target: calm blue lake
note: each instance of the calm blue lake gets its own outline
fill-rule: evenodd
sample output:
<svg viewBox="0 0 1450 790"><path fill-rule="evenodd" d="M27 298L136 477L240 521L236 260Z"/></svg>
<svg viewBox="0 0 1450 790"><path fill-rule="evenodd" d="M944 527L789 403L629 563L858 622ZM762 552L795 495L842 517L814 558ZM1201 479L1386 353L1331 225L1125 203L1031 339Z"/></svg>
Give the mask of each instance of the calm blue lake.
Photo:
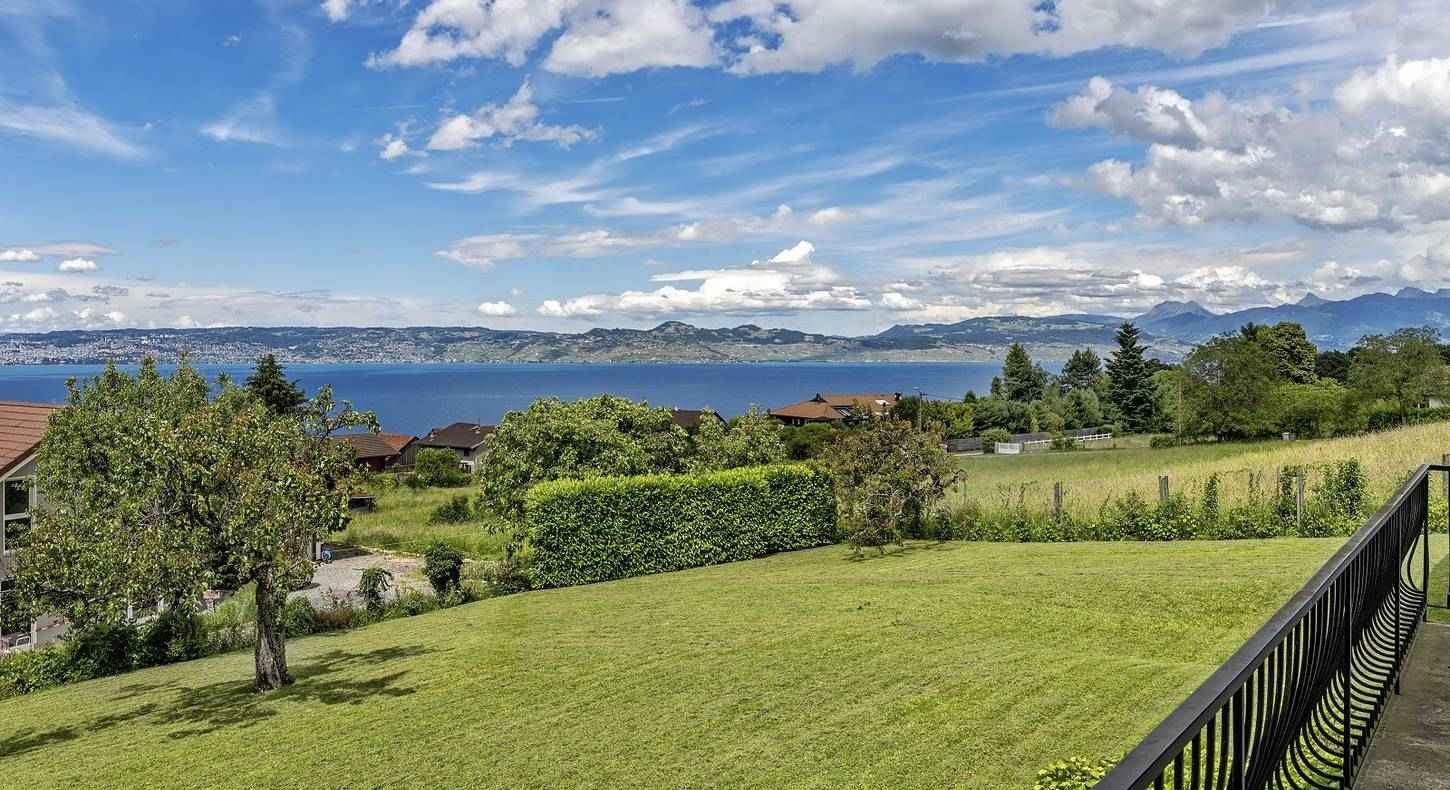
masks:
<svg viewBox="0 0 1450 790"><path fill-rule="evenodd" d="M495 423L508 411L523 408L537 398L550 397L572 400L605 392L668 407L690 408L713 407L729 417L746 411L754 403L768 409L808 398L819 392L923 392L933 399L958 399L970 389L985 395L1000 363L783 363L779 364L361 364L288 366L288 373L310 391L323 384L332 384L338 398L351 399L356 407L376 411L385 430L418 434L455 421ZM64 381L69 377L94 376L101 366L4 366L0 368L0 399L58 402L65 398ZM240 381L250 372L250 366L198 365L210 378L223 371Z"/></svg>

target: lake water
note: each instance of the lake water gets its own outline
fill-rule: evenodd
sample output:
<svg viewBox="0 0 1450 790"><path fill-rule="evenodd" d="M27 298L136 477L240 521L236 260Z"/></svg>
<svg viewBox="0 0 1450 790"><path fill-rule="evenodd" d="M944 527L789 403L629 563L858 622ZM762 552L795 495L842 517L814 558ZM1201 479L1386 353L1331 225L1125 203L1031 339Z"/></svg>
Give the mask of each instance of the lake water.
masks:
<svg viewBox="0 0 1450 790"><path fill-rule="evenodd" d="M921 363L641 364L357 364L288 366L288 375L310 391L330 383L339 399L351 399L356 407L376 411L384 430L418 434L455 421L498 422L507 411L524 408L536 398L551 397L572 400L605 392L666 407L693 408L712 407L728 417L745 412L753 403L767 409L802 400L821 392L923 392L932 399L960 399L969 389L985 395L1002 366L989 363ZM58 402L65 398L64 382L69 376L90 377L101 371L101 366L0 366L0 399ZM250 373L250 366L198 365L209 378L224 371L240 382Z"/></svg>

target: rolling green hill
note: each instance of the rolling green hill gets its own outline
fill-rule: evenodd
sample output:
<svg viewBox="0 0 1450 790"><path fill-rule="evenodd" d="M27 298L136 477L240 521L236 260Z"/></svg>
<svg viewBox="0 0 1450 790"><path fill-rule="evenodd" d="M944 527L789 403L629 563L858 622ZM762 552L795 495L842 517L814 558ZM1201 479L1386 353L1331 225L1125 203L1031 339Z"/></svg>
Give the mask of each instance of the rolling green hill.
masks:
<svg viewBox="0 0 1450 790"><path fill-rule="evenodd" d="M0 703L0 786L86 788L145 787L778 787L1009 788L1027 785L1038 767L1062 755L1111 753L1129 747L1229 654L1334 550L1338 540L1286 540L1222 543L1029 545L945 544L856 561L841 546L598 585L528 593L289 644L297 685L264 697L249 692L251 654L233 654L45 691Z"/></svg>

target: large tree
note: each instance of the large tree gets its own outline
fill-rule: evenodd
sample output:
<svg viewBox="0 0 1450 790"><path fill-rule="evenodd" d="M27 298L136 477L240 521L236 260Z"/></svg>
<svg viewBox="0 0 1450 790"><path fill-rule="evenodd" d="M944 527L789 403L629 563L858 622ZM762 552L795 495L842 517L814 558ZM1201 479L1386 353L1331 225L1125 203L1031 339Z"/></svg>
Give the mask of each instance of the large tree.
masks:
<svg viewBox="0 0 1450 790"><path fill-rule="evenodd" d="M1196 432L1210 433L1222 439L1234 439L1265 435L1275 426L1271 397L1277 378L1275 363L1249 335L1221 335L1201 345L1184 360L1181 371L1183 408L1191 414Z"/></svg>
<svg viewBox="0 0 1450 790"><path fill-rule="evenodd" d="M293 415L298 413L307 400L305 393L296 382L287 379L283 368L272 353L268 353L259 359L255 371L245 380L245 387L258 398L269 410L278 415Z"/></svg>
<svg viewBox="0 0 1450 790"><path fill-rule="evenodd" d="M685 431L674 423L669 410L606 395L572 402L550 399L537 400L525 410L508 412L486 444L481 477L481 501L493 511L517 524L522 522L525 495L530 487L544 480L684 471L689 461L690 441Z"/></svg>
<svg viewBox="0 0 1450 790"><path fill-rule="evenodd" d="M1254 342L1274 361L1276 377L1283 382L1297 384L1311 383L1317 379L1316 366L1318 351L1300 324L1286 321L1271 325L1247 324L1241 329L1241 336Z"/></svg>
<svg viewBox="0 0 1450 790"><path fill-rule="evenodd" d="M1406 328L1387 336L1376 335L1363 338L1353 351L1349 377L1353 389L1363 397L1387 399L1395 403L1403 423L1408 423L1410 410L1425 403L1429 397L1450 395L1450 371L1440 353L1438 332L1431 328Z"/></svg>
<svg viewBox="0 0 1450 790"><path fill-rule="evenodd" d="M1025 348L1019 343L1014 343L1009 347L1004 363L1002 379L1002 394L1009 401L1028 403L1042 398L1045 390L1046 376L1043 370L1032 361Z"/></svg>
<svg viewBox="0 0 1450 790"><path fill-rule="evenodd" d="M355 412L346 404L336 411L327 387L295 417L278 417L250 392L224 382L214 399L204 379L185 362L168 378L148 359L134 378L110 367L94 380L69 384L68 406L54 414L39 450L37 481L44 498L27 546L18 557L18 585L23 599L35 610L62 613L80 627L125 619L129 607L154 603L191 607L204 590L255 583L256 609L255 685L260 691L291 683L278 616L289 581L311 577L310 546L346 522L346 493L337 485L353 468L345 447L323 439L338 427L377 426L373 416Z"/></svg>
<svg viewBox="0 0 1450 790"><path fill-rule="evenodd" d="M747 466L778 463L789 459L789 452L785 438L785 425L753 405L747 413L735 418L727 425L713 416L705 416L691 439L693 451L689 464L690 471L712 471Z"/></svg>
<svg viewBox="0 0 1450 790"><path fill-rule="evenodd" d="M1091 389L1096 381L1102 374L1101 362L1097 354L1090 349L1085 348L1073 352L1062 371L1061 379L1064 389L1069 392Z"/></svg>
<svg viewBox="0 0 1450 790"><path fill-rule="evenodd" d="M1108 399L1115 406L1126 429L1132 432L1141 432L1150 429L1153 423L1155 390L1151 378L1152 374L1145 359L1146 347L1139 342L1140 332L1132 322L1125 322L1119 328L1115 337L1118 347L1110 357L1106 366L1106 371L1109 382Z"/></svg>
<svg viewBox="0 0 1450 790"><path fill-rule="evenodd" d="M932 435L918 431L906 422L880 418L870 420L858 429L843 432L823 455L822 463L831 472L837 496L840 521L847 531L848 540L857 548L900 543L906 537L926 537L928 518L941 503L947 489L960 478L960 472Z"/></svg>

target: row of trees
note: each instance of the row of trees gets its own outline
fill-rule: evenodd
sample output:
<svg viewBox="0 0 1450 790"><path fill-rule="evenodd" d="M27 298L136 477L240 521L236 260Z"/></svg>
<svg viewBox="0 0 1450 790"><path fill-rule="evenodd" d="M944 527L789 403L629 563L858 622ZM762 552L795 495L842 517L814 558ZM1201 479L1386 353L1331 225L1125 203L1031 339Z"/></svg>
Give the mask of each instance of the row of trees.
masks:
<svg viewBox="0 0 1450 790"><path fill-rule="evenodd" d="M1213 436L1222 439L1244 439L1286 432L1306 436L1329 436L1356 432L1392 423L1407 424L1434 399L1450 396L1450 366L1436 330L1425 328L1403 329L1392 334L1368 336L1348 352L1319 353L1300 325L1285 322L1269 326L1247 324L1238 333L1217 337L1199 346L1186 358L1180 370L1171 371L1167 383L1177 389L1173 430L1182 437Z"/></svg>
<svg viewBox="0 0 1450 790"><path fill-rule="evenodd" d="M1054 432L1116 423L1129 433L1159 430L1165 418L1160 404L1158 377L1169 366L1148 357L1138 329L1130 322L1123 324L1116 333L1117 347L1105 362L1090 348L1074 352L1059 374L1051 374L1033 360L1021 343L1009 346L1001 376L993 379L989 396L981 397L970 391L961 401L928 401L916 396L903 398L892 411L895 418L950 439L995 433Z"/></svg>

